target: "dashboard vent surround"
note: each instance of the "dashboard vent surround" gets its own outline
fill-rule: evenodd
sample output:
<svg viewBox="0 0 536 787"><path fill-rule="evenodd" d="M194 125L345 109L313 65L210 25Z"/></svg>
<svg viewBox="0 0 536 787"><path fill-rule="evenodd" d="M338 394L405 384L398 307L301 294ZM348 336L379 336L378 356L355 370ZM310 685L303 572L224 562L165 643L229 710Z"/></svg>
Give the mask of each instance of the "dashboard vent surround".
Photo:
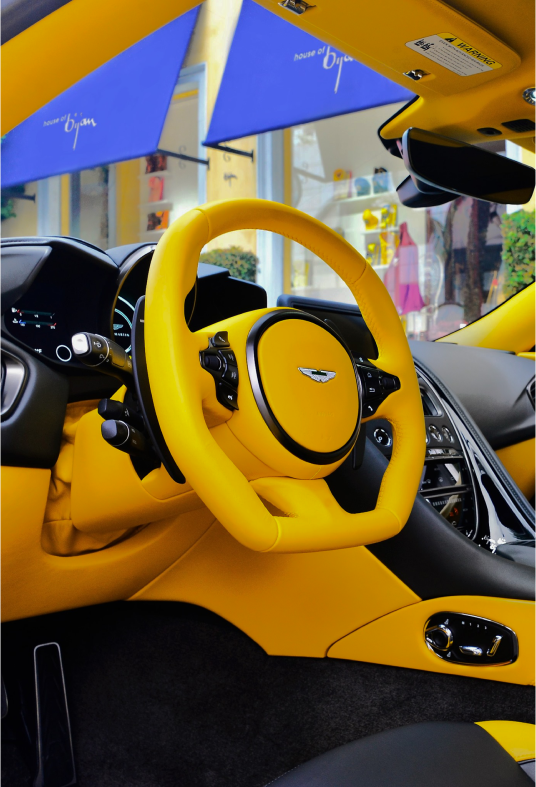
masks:
<svg viewBox="0 0 536 787"><path fill-rule="evenodd" d="M531 401L533 408L536 408L535 402L536 398L536 378L532 378L534 379L531 381L527 387L527 393Z"/></svg>

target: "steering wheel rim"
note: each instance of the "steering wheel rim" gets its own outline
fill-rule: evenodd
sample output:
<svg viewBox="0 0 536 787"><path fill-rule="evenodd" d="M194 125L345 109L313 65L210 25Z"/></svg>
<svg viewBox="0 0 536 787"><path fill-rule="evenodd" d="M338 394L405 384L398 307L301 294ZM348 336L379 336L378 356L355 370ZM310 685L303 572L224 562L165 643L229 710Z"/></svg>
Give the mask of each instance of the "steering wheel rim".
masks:
<svg viewBox="0 0 536 787"><path fill-rule="evenodd" d="M161 239L153 255L146 293L145 320L145 345L150 386L158 419L169 450L195 491L222 524L241 544L258 551L301 552L352 547L384 540L397 534L408 520L419 486L425 451L425 429L419 387L409 346L393 302L379 277L358 252L339 235L315 219L289 206L258 199L241 199L210 203L190 211L173 223ZM270 230L299 243L324 260L349 286L378 347L377 367L398 377L402 385L381 404L376 417L387 418L393 427L393 454L384 476L374 511L350 515L337 504L322 476L330 474L343 460L317 467L294 457L285 462L286 478L277 470L277 445L266 449L266 456L276 458L269 466L276 471L249 481L212 436L206 409L218 410L214 402L214 381L198 360L213 329L227 330L237 357L240 375L239 394L248 409L253 398L246 357L247 338L257 319L278 310L268 309L246 314L195 333L189 331L184 314L184 302L195 281L201 248L219 235L239 229ZM245 417L223 411L243 443L248 434L240 426ZM268 440L260 426L255 426L263 440Z"/></svg>

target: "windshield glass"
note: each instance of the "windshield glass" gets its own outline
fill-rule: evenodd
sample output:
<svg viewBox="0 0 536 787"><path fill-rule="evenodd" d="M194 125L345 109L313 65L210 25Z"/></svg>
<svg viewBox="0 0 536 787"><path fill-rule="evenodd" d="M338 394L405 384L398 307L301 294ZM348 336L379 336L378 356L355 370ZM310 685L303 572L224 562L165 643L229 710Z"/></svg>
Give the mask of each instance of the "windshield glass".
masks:
<svg viewBox="0 0 536 787"><path fill-rule="evenodd" d="M388 153L379 140L376 129L403 104L377 107L239 140L236 144L254 158L202 147L207 119L204 114L203 69L180 76L171 100L161 140L161 148L184 156L157 154L16 186L2 191L2 237L41 235L71 235L103 248L143 242L157 242L170 224L190 208L207 201L237 197L260 197L285 202L315 217L339 233L364 256L384 282L394 302L409 338L431 341L459 329L489 312L534 280L534 204L506 206L463 197L431 209L410 209L400 204L395 189L407 175L402 161ZM233 276L259 282L267 291L269 305L274 307L281 293L352 304L353 297L340 278L318 257L297 244L246 229L213 240L204 251L201 260L229 268ZM486 143L494 151L533 165L535 156L510 142Z"/></svg>
<svg viewBox="0 0 536 787"><path fill-rule="evenodd" d="M433 340L452 332L483 316L534 280L534 205L506 206L461 196L447 204L427 209L413 209L402 206L395 189L407 175L403 163L385 150L375 133L386 115L386 107L381 107L299 126L291 129L292 169L292 205L320 219L339 233L363 255L382 279L396 306L409 339ZM353 304L353 297L344 283L322 260L293 242L290 246L290 285L292 294ZM487 144L494 152L522 159L524 151L517 146L502 141Z"/></svg>

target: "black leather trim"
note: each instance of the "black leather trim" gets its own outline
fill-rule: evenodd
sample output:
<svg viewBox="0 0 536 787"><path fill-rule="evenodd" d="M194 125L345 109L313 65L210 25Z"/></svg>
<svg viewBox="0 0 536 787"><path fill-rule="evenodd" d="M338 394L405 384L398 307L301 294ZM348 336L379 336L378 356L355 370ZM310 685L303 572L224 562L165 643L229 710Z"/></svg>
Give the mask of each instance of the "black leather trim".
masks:
<svg viewBox="0 0 536 787"><path fill-rule="evenodd" d="M316 758L271 782L275 787L479 787L532 787L533 782L516 762L494 738L476 724L452 722L426 722L380 733L342 746Z"/></svg>
<svg viewBox="0 0 536 787"><path fill-rule="evenodd" d="M358 437L361 423L363 397L360 377L357 371L351 352L336 331L314 316L307 313L294 310L280 310L264 315L254 324L249 333L246 344L246 352L249 377L257 406L271 432L282 445L292 454L305 461L318 465L336 462L347 454L353 447ZM332 335L340 343L347 353L352 364L358 389L359 408L356 423L350 439L340 448L331 452L317 452L303 446L292 439L277 420L268 402L263 386L259 369L257 352L259 342L263 334L272 325L281 321L299 319L316 325Z"/></svg>
<svg viewBox="0 0 536 787"><path fill-rule="evenodd" d="M480 547L460 533L441 517L421 496L417 495L411 514L405 526L396 537L365 547L423 600L456 595L475 595L530 600L535 598L534 573L531 568L500 557ZM353 470L351 462L347 459L338 470L326 479L330 489L341 506L350 513L372 510L375 506L382 477L388 462L378 448L367 438L363 463L359 470Z"/></svg>
<svg viewBox="0 0 536 787"><path fill-rule="evenodd" d="M67 4L71 0L2 0L1 23L1 41L2 45L45 17Z"/></svg>
<svg viewBox="0 0 536 787"><path fill-rule="evenodd" d="M54 371L32 355L16 345L2 338L2 347L21 360L26 365L27 377L24 390L12 415L1 423L2 465L43 468L51 468L58 459L69 389L66 377Z"/></svg>
<svg viewBox="0 0 536 787"><path fill-rule="evenodd" d="M455 395L474 420L494 450L533 438L535 434L535 411L526 390L534 375L534 362L526 358L521 358L509 353L486 348L470 347L447 343L410 341L410 348L415 360L424 364L428 370L438 376L451 393Z"/></svg>
<svg viewBox="0 0 536 787"><path fill-rule="evenodd" d="M398 149L397 142L402 137L396 138L386 138L382 136L382 130L393 120L402 114L420 98L420 97L417 93L412 99L393 114L378 128L377 133L378 137L382 144L392 155L402 159L402 155ZM408 83L410 80L408 77Z"/></svg>

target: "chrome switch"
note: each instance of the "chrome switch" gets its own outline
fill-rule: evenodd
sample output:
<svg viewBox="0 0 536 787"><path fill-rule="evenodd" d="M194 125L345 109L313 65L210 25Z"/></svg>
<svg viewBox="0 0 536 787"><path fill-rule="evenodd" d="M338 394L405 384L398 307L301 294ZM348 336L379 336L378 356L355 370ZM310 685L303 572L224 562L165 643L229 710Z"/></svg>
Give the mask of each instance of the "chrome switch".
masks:
<svg viewBox="0 0 536 787"><path fill-rule="evenodd" d="M463 645L458 648L463 654L470 655L477 657L481 657L483 652L482 648L475 646L467 645Z"/></svg>

